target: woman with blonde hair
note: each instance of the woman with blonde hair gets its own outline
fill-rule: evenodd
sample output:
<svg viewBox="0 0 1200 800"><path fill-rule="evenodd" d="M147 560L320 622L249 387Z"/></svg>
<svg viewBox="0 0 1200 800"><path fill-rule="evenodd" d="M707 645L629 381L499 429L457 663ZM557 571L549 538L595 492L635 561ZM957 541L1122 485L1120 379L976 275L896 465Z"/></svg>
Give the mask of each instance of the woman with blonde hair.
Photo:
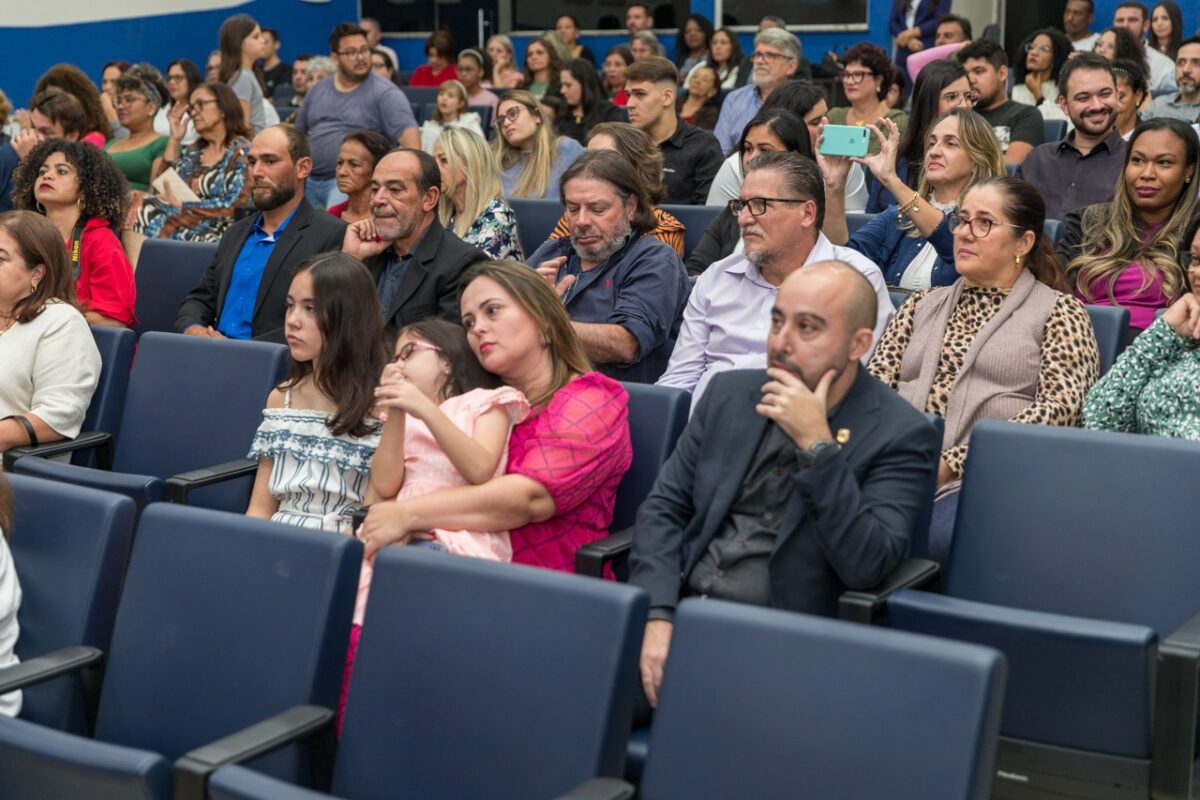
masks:
<svg viewBox="0 0 1200 800"><path fill-rule="evenodd" d="M1122 306L1129 309L1131 334L1136 335L1153 323L1156 310L1167 307L1187 289L1186 275L1179 261L1187 246L1183 241L1184 233L1197 207L1196 174L1200 151L1200 142L1190 124L1167 118L1154 118L1137 126L1125 151L1124 168L1111 201L1090 206L1066 214L1064 234L1059 244L1059 256L1075 286L1075 293L1084 303Z"/></svg>
<svg viewBox="0 0 1200 800"><path fill-rule="evenodd" d="M465 242L481 250L494 260L512 259L520 262L524 257L520 241L516 215L503 197L500 174L488 145L481 135L463 128L450 127L444 130L433 145L432 152L441 172L443 189L439 203L439 222Z"/></svg>
<svg viewBox="0 0 1200 800"><path fill-rule="evenodd" d="M512 89L518 87L524 78L523 73L515 67L515 51L511 38L503 34L497 34L490 37L487 41L485 50L491 62L490 70L483 84L498 89Z"/></svg>
<svg viewBox="0 0 1200 800"><path fill-rule="evenodd" d="M498 105L496 122L498 134L493 144L495 157L500 169L502 186L506 198L554 199L558 197L560 177L584 150L583 146L571 138L558 136L546 118L535 96L526 90L510 90L502 96Z"/></svg>
<svg viewBox="0 0 1200 800"><path fill-rule="evenodd" d="M879 123L889 131L879 154L862 159L835 158L816 155L826 179L826 213L823 231L836 244L846 243L878 264L888 284L912 290L952 284L959 277L955 267L953 240L947 221L957 213L959 198L968 188L982 179L1005 176L1003 157L991 125L971 109L955 108L935 118L926 133L925 153L916 190L910 189L896 172L896 155L902 135L892 120L884 118ZM898 199L851 237L847 233L843 185L851 160L867 167L881 187Z"/></svg>
<svg viewBox="0 0 1200 800"><path fill-rule="evenodd" d="M452 126L468 129L483 136L482 124L478 113L469 111L469 97L465 85L456 79L450 79L443 82L438 88L435 112L420 126L421 148L432 155L434 144L443 131Z"/></svg>
<svg viewBox="0 0 1200 800"><path fill-rule="evenodd" d="M662 181L663 171L663 157L661 151L644 131L628 123L618 122L606 122L594 126L590 132L587 143L587 150L607 149L616 152L633 165L646 188L657 226L647 234L671 246L680 258L684 258L684 242L685 226L671 214L657 207L665 192ZM569 226L564 213L549 238L557 239L569 236Z"/></svg>

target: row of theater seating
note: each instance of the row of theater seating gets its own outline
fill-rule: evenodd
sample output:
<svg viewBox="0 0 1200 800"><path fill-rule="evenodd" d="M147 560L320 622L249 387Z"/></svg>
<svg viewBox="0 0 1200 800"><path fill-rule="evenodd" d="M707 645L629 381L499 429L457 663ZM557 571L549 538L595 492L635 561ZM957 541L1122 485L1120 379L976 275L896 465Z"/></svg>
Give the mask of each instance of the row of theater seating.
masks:
<svg viewBox="0 0 1200 800"><path fill-rule="evenodd" d="M937 638L942 644L711 601L683 604L658 716L628 744L647 797L792 796L787 787L806 786L818 796L987 797L1002 666L990 649L1004 654L1008 675L1000 719L994 797L1187 797L1195 769L1200 661L1200 540L1194 535L1200 502L1190 477L1200 473L1200 447L1171 439L984 421L974 431L948 568L909 559L880 587L843 596L842 618ZM111 649L94 733L106 742L160 752L128 762L115 748L92 748L49 731L0 725L0 797L62 796L42 773L52 756L76 765L53 773L76 782L76 797L132 796L125 780L167 781L168 763L191 749L298 704L332 706L345 636L342 608L314 607L342 591L352 597L358 542L201 509L152 504L139 517L133 500L16 475L17 517L12 547L26 589L21 656L31 658L65 647ZM624 586L395 548L382 555L344 737L334 773L335 790L347 798L403 795L406 780L416 781L418 796L553 796L587 776L618 776L645 600ZM75 682L62 679L30 692L25 717L52 728L86 732L90 712ZM329 713L306 708L277 719L270 728L207 749L181 765L188 779L222 762L231 751L325 725ZM889 655L941 657L946 639L988 647L972 656L984 670L929 680L929 663L889 662ZM304 797L239 770L222 770L213 797ZM303 752L291 751L251 765L276 777L304 782ZM121 569L135 525L139 533L110 645L103 640L118 603ZM619 605L606 622L583 611L568 595ZM95 652L75 650L58 656L59 670L94 664ZM529 784L568 761L576 772L551 785ZM79 790L93 770L113 793ZM920 554L926 520L914 532L914 550ZM115 777L126 762L137 765L134 777ZM322 594L316 601L287 594L304 589ZM701 618L721 632L703 640ZM111 542L96 532L107 525L117 531ZM585 742L595 746L585 758L573 749ZM615 792L609 781L589 790Z"/></svg>
<svg viewBox="0 0 1200 800"><path fill-rule="evenodd" d="M314 785L351 800L389 797L630 798L633 788L619 781L629 728L647 597L635 587L405 548L390 548L380 555L336 756L330 728L339 693L361 554L359 541L213 511L155 503L138 518L129 498L16 475L17 516L11 546L25 591L18 648L23 664L0 672L0 694L39 676L44 682L27 689L20 720L0 719L0 798L310 798L327 796L300 787ZM1005 676L1004 657L988 648L714 601L685 601L680 608L640 797L792 797L799 786L814 796L944 800L987 797Z"/></svg>

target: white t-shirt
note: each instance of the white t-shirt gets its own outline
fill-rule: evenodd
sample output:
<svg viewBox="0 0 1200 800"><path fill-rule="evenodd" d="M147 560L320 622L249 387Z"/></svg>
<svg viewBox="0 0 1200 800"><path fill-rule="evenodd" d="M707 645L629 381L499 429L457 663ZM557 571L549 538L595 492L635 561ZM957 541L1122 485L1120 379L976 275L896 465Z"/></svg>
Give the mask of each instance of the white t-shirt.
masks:
<svg viewBox="0 0 1200 800"><path fill-rule="evenodd" d="M1072 42L1073 48L1077 51L1084 51L1089 52L1093 51L1094 47L1100 36L1100 33L1093 33L1081 39Z"/></svg>

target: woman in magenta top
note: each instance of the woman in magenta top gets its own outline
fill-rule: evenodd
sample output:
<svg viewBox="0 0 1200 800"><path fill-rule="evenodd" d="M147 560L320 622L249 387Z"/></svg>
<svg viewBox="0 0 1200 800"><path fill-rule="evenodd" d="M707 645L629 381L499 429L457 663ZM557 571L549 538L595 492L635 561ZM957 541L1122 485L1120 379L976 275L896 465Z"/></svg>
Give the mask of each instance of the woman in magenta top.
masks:
<svg viewBox="0 0 1200 800"><path fill-rule="evenodd" d="M441 30L432 34L426 41L425 50L427 57L427 63L416 68L407 85L414 87L439 87L444 81L457 78L457 74L454 50L454 43L449 33Z"/></svg>
<svg viewBox="0 0 1200 800"><path fill-rule="evenodd" d="M1196 175L1200 144L1192 127L1178 120L1157 118L1142 123L1134 130L1125 153L1124 168L1111 201L1068 213L1059 250L1080 299L1089 304L1122 306L1130 310L1130 327L1134 335L1152 324L1156 311L1166 307L1186 289L1186 275L1179 263L1183 234L1197 206Z"/></svg>
<svg viewBox="0 0 1200 800"><path fill-rule="evenodd" d="M572 572L576 548L607 535L619 483L633 460L627 415L628 396L621 384L592 370L559 298L534 269L512 262L482 262L467 269L460 281L460 310L472 349L484 367L527 396L532 409L528 418L512 430L507 473L480 485L456 487L401 501L375 503L359 531L369 555L386 545L407 542L415 534L435 528L509 531L515 562Z"/></svg>

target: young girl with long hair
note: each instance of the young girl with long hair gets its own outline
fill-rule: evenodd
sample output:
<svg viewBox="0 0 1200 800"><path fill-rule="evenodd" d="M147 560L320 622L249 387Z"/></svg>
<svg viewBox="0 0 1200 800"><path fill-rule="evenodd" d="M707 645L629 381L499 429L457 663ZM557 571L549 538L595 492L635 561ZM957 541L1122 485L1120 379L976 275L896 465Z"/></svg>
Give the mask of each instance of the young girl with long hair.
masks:
<svg viewBox="0 0 1200 800"><path fill-rule="evenodd" d="M334 533L344 532L349 526L352 513L366 498L371 460L380 438L380 423L371 415L375 401L373 389L387 359L378 292L367 268L355 258L341 252L314 256L298 266L288 292L285 331L293 363L286 380L269 396L263 419L251 445L249 457L258 459L259 466L247 515Z"/></svg>
<svg viewBox="0 0 1200 800"><path fill-rule="evenodd" d="M583 145L568 137L560 137L553 131L553 122L548 120L532 93L522 90L513 90L503 94L498 105L496 122L498 134L493 144L496 160L500 167L504 195L509 198L556 199L559 193L559 180L566 170L584 150Z"/></svg>
<svg viewBox="0 0 1200 800"><path fill-rule="evenodd" d="M435 112L420 126L421 148L426 152L433 155L434 144L443 131L453 126L470 130L484 137L481 121L478 112L469 111L469 97L465 86L455 78L442 83L438 89Z"/></svg>
<svg viewBox="0 0 1200 800"><path fill-rule="evenodd" d="M255 62L266 55L267 46L263 40L260 27L254 19L243 13L229 18L222 25L219 32L220 63L218 77L219 81L228 84L235 92L243 108L243 115L255 134L268 124L264 107L263 80Z"/></svg>

